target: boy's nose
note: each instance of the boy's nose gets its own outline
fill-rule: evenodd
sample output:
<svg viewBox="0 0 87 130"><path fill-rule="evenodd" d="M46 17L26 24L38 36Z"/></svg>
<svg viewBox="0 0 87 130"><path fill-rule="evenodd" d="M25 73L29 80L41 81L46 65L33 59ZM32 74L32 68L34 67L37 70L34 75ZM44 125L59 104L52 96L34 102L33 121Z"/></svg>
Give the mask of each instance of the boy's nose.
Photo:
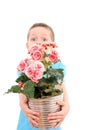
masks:
<svg viewBox="0 0 87 130"><path fill-rule="evenodd" d="M39 45L41 45L41 42L36 43Z"/></svg>

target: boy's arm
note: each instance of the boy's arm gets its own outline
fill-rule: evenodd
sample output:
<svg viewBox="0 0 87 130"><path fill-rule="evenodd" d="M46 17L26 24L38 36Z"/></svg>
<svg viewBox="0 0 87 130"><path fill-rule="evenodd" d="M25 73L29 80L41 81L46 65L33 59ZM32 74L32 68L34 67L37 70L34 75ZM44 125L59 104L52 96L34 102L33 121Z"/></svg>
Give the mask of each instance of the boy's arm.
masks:
<svg viewBox="0 0 87 130"><path fill-rule="evenodd" d="M29 101L27 97L23 94L19 94L19 103L22 110L26 116L30 123L32 127L34 126L38 126L39 114L38 112L35 112L31 110L28 106L28 101Z"/></svg>
<svg viewBox="0 0 87 130"><path fill-rule="evenodd" d="M62 106L62 111L64 115L64 119L68 113L70 109L70 107L68 95L67 90L64 84L63 85L64 97L64 101L59 103L58 104ZM61 111L60 110L60 112L61 112Z"/></svg>
<svg viewBox="0 0 87 130"><path fill-rule="evenodd" d="M63 83L62 87L64 92L64 101L57 102L57 104L61 106L61 111L56 112L54 113L50 113L47 118L50 123L55 122L56 122L56 125L54 127L56 128L61 125L61 124L65 118L68 113L70 108L69 104L67 91L65 86Z"/></svg>

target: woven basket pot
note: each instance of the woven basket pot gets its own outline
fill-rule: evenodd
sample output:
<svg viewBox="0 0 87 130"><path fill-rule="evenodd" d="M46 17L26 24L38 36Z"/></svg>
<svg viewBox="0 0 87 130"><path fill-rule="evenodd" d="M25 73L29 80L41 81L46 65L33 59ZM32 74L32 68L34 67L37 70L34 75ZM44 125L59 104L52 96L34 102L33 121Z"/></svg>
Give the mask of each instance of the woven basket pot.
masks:
<svg viewBox="0 0 87 130"><path fill-rule="evenodd" d="M35 99L29 98L29 106L32 110L40 113L40 117L39 124L38 128L51 128L55 125L57 124L55 123L49 123L47 120L47 115L52 112L60 111L60 107L57 103L56 105L56 102L64 100L63 99L63 92L62 94L57 96L41 99Z"/></svg>

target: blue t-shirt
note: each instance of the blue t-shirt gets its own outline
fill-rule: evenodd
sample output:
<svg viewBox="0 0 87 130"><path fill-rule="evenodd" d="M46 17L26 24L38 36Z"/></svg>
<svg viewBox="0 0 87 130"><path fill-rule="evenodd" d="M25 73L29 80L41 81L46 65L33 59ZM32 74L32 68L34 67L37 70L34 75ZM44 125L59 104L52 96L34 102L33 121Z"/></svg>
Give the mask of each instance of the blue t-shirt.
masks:
<svg viewBox="0 0 87 130"><path fill-rule="evenodd" d="M18 123L17 130L39 130L39 129L35 127L31 127L31 126L28 120L22 111L20 111L20 114ZM59 127L55 129L54 128L50 128L46 130L62 130L60 126ZM42 130L44 130L43 128Z"/></svg>
<svg viewBox="0 0 87 130"><path fill-rule="evenodd" d="M17 130L40 130L38 128L34 127L32 128L27 118L21 109L20 113L17 127ZM55 68L60 68L64 69L64 76L66 72L65 70L65 66L60 62L57 62L55 65L54 63L52 67ZM60 125L59 127L54 130L62 130L61 129ZM49 129L47 130L53 130L55 129L53 128L51 128Z"/></svg>

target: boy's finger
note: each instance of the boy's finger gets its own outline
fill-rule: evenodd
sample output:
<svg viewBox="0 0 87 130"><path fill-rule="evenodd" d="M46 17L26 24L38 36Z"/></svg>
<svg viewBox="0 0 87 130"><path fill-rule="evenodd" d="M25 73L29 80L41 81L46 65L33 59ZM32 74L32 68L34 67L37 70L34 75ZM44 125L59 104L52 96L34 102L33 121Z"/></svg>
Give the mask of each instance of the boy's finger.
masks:
<svg viewBox="0 0 87 130"><path fill-rule="evenodd" d="M64 106L65 104L65 102L63 101L58 101L57 104L61 106Z"/></svg>

